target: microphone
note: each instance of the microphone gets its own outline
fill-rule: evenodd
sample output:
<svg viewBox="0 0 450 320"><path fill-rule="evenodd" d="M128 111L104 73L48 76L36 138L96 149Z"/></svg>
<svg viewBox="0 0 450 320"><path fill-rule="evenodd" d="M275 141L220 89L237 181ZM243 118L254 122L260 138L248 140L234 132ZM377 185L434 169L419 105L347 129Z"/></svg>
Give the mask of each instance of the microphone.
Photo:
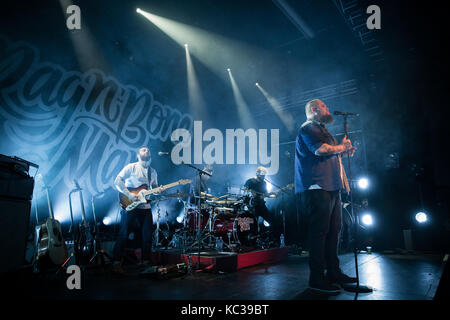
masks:
<svg viewBox="0 0 450 320"><path fill-rule="evenodd" d="M160 152L162 151L158 152L159 157L160 156L164 155L168 155L170 153L168 152Z"/></svg>
<svg viewBox="0 0 450 320"><path fill-rule="evenodd" d="M359 116L359 114L358 113L348 112L334 111L334 115L349 116Z"/></svg>

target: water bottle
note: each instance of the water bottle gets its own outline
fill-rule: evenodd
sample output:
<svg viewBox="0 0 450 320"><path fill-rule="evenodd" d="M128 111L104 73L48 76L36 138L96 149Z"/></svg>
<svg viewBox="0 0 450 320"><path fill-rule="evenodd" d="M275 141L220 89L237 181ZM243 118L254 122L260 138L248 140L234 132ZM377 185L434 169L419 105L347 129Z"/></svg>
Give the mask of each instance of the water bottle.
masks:
<svg viewBox="0 0 450 320"><path fill-rule="evenodd" d="M216 240L215 247L217 251L222 251L223 249L223 241L221 237L218 237Z"/></svg>
<svg viewBox="0 0 450 320"><path fill-rule="evenodd" d="M281 233L280 240L280 247L285 247L284 235L282 234Z"/></svg>

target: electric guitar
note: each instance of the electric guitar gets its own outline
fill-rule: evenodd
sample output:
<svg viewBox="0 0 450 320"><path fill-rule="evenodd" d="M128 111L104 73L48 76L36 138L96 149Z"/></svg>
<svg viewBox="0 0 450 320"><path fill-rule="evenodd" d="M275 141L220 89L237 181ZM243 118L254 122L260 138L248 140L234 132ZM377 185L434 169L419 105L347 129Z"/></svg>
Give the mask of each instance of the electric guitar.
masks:
<svg viewBox="0 0 450 320"><path fill-rule="evenodd" d="M289 184L282 188L269 193L263 193L259 192L249 189L246 190L250 192L251 192L253 196L259 199L269 198L273 198L277 197L279 193L285 190L290 190L294 188L294 184Z"/></svg>
<svg viewBox="0 0 450 320"><path fill-rule="evenodd" d="M155 194L159 192L163 189L168 189L180 185L184 185L188 184L192 182L192 180L187 179L183 179L176 182L152 189L148 190L147 189L148 186L144 184L136 188L128 188L131 194L135 195L138 199L137 201L133 201L128 198L125 194L119 192L119 198L120 206L127 211L131 211L140 205L147 203L146 197L150 195Z"/></svg>
<svg viewBox="0 0 450 320"><path fill-rule="evenodd" d="M88 264L89 260L94 254L94 241L92 233L91 228L86 218L84 203L83 199L82 190L77 182L74 178L74 183L79 194L80 204L81 208L82 220L78 226L74 249L75 253L76 260L78 265L84 265Z"/></svg>
<svg viewBox="0 0 450 320"><path fill-rule="evenodd" d="M46 220L41 226L39 231L38 250L37 259L40 263L48 259L55 265L60 265L64 263L68 256L67 248L64 240L62 236L61 226L59 221L55 220L51 201L49 193L49 187L43 185L46 192L47 199L49 211L49 216Z"/></svg>

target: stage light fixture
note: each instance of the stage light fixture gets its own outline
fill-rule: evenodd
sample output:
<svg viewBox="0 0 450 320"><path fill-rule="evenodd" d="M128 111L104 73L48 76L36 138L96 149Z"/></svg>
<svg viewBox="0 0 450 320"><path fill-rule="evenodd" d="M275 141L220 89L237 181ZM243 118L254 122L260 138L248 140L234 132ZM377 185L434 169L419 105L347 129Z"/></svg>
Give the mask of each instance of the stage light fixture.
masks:
<svg viewBox="0 0 450 320"><path fill-rule="evenodd" d="M259 83L258 82L254 85L259 86Z"/></svg>
<svg viewBox="0 0 450 320"><path fill-rule="evenodd" d="M270 225L270 223L265 220L264 221L263 223L265 227L269 227Z"/></svg>
<svg viewBox="0 0 450 320"><path fill-rule="evenodd" d="M358 183L358 187L363 190L367 189L369 185L369 180L366 178L360 178L357 183Z"/></svg>
<svg viewBox="0 0 450 320"><path fill-rule="evenodd" d="M230 68L227 68L227 71L230 72L231 72Z"/></svg>
<svg viewBox="0 0 450 320"><path fill-rule="evenodd" d="M188 44L184 44L185 48L188 48Z"/></svg>
<svg viewBox="0 0 450 320"><path fill-rule="evenodd" d="M367 213L363 215L361 220L364 225L369 226L373 225L373 219L371 214L369 214Z"/></svg>
<svg viewBox="0 0 450 320"><path fill-rule="evenodd" d="M139 8L137 8L136 11L137 13L141 13L141 9Z"/></svg>
<svg viewBox="0 0 450 320"><path fill-rule="evenodd" d="M107 216L103 218L103 224L106 225L110 225L112 221L112 218L108 216Z"/></svg>
<svg viewBox="0 0 450 320"><path fill-rule="evenodd" d="M180 215L176 218L176 219L178 223L182 223L183 221L183 214L182 214Z"/></svg>
<svg viewBox="0 0 450 320"><path fill-rule="evenodd" d="M427 214L424 212L418 212L415 216L415 218L417 222L423 224L421 223L425 223L428 219L427 218Z"/></svg>

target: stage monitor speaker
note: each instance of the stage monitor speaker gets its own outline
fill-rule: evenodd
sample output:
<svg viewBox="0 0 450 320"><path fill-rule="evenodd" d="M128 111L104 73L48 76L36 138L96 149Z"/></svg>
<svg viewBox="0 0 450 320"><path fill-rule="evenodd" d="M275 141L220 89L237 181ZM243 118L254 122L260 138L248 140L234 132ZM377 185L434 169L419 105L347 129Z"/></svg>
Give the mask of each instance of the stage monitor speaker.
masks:
<svg viewBox="0 0 450 320"><path fill-rule="evenodd" d="M2 197L0 197L0 253L2 257L0 260L0 272L4 272L13 271L23 266L25 262L25 255L31 204L31 200L20 200Z"/></svg>

